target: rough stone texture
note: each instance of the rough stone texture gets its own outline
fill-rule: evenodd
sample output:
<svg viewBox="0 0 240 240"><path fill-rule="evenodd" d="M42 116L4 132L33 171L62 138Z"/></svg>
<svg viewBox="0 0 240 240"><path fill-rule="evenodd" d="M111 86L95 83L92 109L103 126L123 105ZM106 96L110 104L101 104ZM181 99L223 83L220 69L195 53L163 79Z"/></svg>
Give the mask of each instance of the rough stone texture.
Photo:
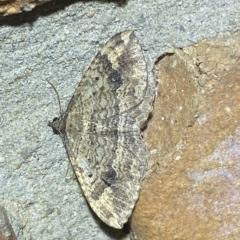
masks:
<svg viewBox="0 0 240 240"><path fill-rule="evenodd" d="M90 64L100 47L112 36L119 32L126 30L134 30L144 51L150 80L153 80L151 73L155 60L171 47L185 47L206 38L212 37L222 32L234 32L240 28L240 0L227 0L215 1L207 0L197 1L155 0L151 1L141 0L127 0L124 5L114 1L66 1L58 0L37 7L31 11L0 18L0 149L0 205L5 207L11 224L18 239L76 239L97 240L128 239L128 235L123 232L109 229L98 220L88 207L80 188L71 168L64 148L61 139L53 134L47 123L59 114L59 110L56 94L46 80L50 80L59 92L62 108L66 107L83 74Z"/></svg>
<svg viewBox="0 0 240 240"><path fill-rule="evenodd" d="M0 0L0 16L6 16L8 15L20 13L24 11L30 11L38 5L40 5L46 2L51 1L49 0L11 0Z"/></svg>
<svg viewBox="0 0 240 240"><path fill-rule="evenodd" d="M151 169L152 174L144 181L140 197L132 218L133 235L140 240L150 239L155 240L163 239L206 240L240 239L240 195L239 191L240 173L239 169L240 161L240 47L240 33L232 36L213 39L167 54L157 62L158 96L155 101L153 115L145 136L151 155L151 160L154 164Z"/></svg>
<svg viewBox="0 0 240 240"><path fill-rule="evenodd" d="M10 225L6 210L2 207L0 207L0 240L15 240L17 239L15 234L13 230L11 225Z"/></svg>

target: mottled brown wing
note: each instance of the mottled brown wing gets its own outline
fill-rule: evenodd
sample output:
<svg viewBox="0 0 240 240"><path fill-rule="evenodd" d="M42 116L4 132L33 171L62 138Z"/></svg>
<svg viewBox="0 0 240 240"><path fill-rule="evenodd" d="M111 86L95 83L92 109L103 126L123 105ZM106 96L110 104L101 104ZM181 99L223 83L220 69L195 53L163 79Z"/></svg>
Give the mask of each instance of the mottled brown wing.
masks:
<svg viewBox="0 0 240 240"><path fill-rule="evenodd" d="M138 197L142 180L148 164L148 154L144 144L141 138L140 126L145 122L151 110L153 97L149 92L146 65L141 48L136 37L132 31L126 31L116 35L107 42L96 56L77 88L69 104L67 111L65 145L67 149L69 157L87 200L94 211L98 215L100 219L110 226L117 228L121 228L131 214L133 208Z"/></svg>
<svg viewBox="0 0 240 240"><path fill-rule="evenodd" d="M126 222L131 213L139 194L142 179L146 170L148 162L148 154L142 140L137 136L133 136L127 132L125 135L116 135L108 133L107 136L91 135L89 134L82 136L83 145L76 146L75 152L82 152L76 155L72 161L73 167L81 185L83 191L90 205L99 218L107 224L115 228L122 228L124 223Z"/></svg>
<svg viewBox="0 0 240 240"><path fill-rule="evenodd" d="M94 59L75 91L68 107L67 112L71 113L77 109L78 114L81 119L92 121L94 120L105 119L117 114L132 117L141 125L145 122L152 108L153 95L147 78L147 73L146 64L141 47L133 31L125 31L114 36L103 46Z"/></svg>

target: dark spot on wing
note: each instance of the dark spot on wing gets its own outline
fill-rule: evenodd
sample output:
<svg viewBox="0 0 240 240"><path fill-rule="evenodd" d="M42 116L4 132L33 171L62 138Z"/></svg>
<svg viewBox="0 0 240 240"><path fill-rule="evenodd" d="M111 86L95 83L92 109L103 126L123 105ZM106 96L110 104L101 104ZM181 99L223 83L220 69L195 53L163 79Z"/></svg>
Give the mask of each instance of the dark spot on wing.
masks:
<svg viewBox="0 0 240 240"><path fill-rule="evenodd" d="M109 165L109 170L105 172L102 173L102 178L106 184L110 186L114 184L115 183L117 178L117 174L115 170L110 166Z"/></svg>

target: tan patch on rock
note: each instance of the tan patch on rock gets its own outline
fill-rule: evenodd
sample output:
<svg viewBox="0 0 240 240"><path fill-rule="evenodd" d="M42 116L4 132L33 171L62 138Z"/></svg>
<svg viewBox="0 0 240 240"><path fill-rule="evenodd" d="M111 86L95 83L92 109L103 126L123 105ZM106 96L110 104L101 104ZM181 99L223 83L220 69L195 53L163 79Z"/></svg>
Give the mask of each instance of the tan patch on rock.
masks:
<svg viewBox="0 0 240 240"><path fill-rule="evenodd" d="M164 56L157 64L158 69L156 75L159 82L158 95L155 101L153 115L145 136L151 156L151 160L154 164L148 177L143 183L140 197L132 218L132 229L136 239L144 240L149 239L153 240L184 239L184 240L240 239L240 190L239 186L240 178L239 164L240 158L240 34L229 37L219 38L206 41L182 50L176 50L171 54Z"/></svg>
<svg viewBox="0 0 240 240"><path fill-rule="evenodd" d="M49 0L11 0L0 0L0 16L5 16L20 13L24 11L30 11L38 5L40 5L46 2L51 1Z"/></svg>
<svg viewBox="0 0 240 240"><path fill-rule="evenodd" d="M0 240L15 240L17 239L12 227L8 219L6 210L2 207L0 207Z"/></svg>

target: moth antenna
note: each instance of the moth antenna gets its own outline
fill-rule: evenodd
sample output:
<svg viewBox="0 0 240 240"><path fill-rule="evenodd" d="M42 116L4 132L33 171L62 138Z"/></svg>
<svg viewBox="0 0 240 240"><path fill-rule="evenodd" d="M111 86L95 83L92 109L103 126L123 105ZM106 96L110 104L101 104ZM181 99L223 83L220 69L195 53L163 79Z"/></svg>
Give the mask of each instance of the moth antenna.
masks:
<svg viewBox="0 0 240 240"><path fill-rule="evenodd" d="M68 162L68 167L66 172L65 177L66 178L69 172L70 167L72 167L71 164L69 160ZM74 172L74 169L72 168L73 170ZM75 173L74 175L76 176Z"/></svg>
<svg viewBox="0 0 240 240"><path fill-rule="evenodd" d="M62 113L62 111L61 104L59 94L54 85L48 80L47 81L51 86L55 92L57 96L59 107L60 113L60 117Z"/></svg>

